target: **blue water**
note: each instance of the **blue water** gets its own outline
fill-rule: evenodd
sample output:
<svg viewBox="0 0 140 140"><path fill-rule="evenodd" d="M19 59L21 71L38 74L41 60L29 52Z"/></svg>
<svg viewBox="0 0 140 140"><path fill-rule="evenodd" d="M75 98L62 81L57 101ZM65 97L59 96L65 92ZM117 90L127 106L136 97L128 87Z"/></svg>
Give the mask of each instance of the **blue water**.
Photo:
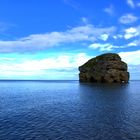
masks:
<svg viewBox="0 0 140 140"><path fill-rule="evenodd" d="M128 84L88 84L80 83L77 81L0 81L0 140L140 140L140 81L132 81Z"/></svg>

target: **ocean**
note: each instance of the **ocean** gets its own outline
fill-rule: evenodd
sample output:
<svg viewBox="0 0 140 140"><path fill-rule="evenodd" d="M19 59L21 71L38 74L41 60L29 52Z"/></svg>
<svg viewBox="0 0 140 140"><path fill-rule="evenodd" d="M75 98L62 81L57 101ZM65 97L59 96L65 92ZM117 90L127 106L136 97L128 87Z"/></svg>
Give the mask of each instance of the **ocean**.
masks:
<svg viewBox="0 0 140 140"><path fill-rule="evenodd" d="M77 81L20 81L16 80L10 81L0 81L0 140L140 140L140 81L131 81L127 84L98 84L80 83Z"/></svg>

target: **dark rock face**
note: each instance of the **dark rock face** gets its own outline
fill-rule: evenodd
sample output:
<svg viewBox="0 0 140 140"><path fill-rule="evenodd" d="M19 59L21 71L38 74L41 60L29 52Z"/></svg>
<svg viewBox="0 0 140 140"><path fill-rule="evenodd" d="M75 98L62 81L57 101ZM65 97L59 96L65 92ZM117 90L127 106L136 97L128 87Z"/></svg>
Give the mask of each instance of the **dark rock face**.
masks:
<svg viewBox="0 0 140 140"><path fill-rule="evenodd" d="M80 74L79 75L79 81L82 82L97 82L114 83L120 83L125 82L126 84L129 80L129 72L127 72L127 64L125 62L121 61L121 59L119 55L114 53L106 53L108 54L104 54L91 59L83 65L79 67Z"/></svg>

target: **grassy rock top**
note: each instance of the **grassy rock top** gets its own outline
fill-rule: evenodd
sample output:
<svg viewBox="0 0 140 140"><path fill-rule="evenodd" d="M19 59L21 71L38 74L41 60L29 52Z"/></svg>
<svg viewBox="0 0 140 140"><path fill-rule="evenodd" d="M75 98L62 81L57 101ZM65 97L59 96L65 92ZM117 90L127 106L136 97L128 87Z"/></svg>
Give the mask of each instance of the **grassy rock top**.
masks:
<svg viewBox="0 0 140 140"><path fill-rule="evenodd" d="M98 63L102 61L112 61L116 60L117 61L121 61L121 57L117 54L113 53L105 53L107 54L103 54L89 60L87 61L89 62L87 62L78 68L82 67L89 68L94 66Z"/></svg>

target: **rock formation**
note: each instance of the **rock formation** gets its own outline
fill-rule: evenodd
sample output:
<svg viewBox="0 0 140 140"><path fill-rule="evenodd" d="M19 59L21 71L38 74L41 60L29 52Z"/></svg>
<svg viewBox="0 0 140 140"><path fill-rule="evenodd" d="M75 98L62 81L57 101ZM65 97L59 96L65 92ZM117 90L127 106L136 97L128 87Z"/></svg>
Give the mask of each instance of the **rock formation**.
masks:
<svg viewBox="0 0 140 140"><path fill-rule="evenodd" d="M81 66L79 68L80 73L79 76L79 81L82 82L97 82L114 83L120 83L125 82L126 84L129 80L129 72L127 72L127 64L125 62L121 61L121 57L117 54L113 53L105 53L107 54L103 54L91 59L87 62Z"/></svg>

